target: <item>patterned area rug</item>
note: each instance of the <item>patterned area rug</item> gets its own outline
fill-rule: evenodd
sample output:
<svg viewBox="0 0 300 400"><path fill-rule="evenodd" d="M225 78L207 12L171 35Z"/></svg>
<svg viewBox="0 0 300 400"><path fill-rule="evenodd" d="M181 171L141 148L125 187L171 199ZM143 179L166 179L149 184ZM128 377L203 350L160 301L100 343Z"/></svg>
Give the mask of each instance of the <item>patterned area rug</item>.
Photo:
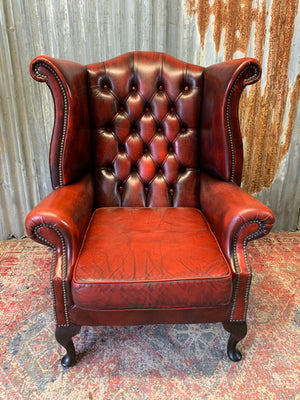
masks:
<svg viewBox="0 0 300 400"><path fill-rule="evenodd" d="M287 399L300 400L300 286L299 282L300 262L300 233L274 233L265 238L249 244L249 258L254 274L248 316L248 334L240 345L245 357L240 363L232 363L227 359L226 350L228 335L219 324L183 325L159 325L128 327L84 327L74 341L79 357L78 365L66 371L61 366L59 360L64 351L55 341L51 297L49 287L49 273L51 261L51 251L27 239L5 241L0 244L0 336L1 340L0 361L0 399L64 399L81 400L184 399Z"/></svg>

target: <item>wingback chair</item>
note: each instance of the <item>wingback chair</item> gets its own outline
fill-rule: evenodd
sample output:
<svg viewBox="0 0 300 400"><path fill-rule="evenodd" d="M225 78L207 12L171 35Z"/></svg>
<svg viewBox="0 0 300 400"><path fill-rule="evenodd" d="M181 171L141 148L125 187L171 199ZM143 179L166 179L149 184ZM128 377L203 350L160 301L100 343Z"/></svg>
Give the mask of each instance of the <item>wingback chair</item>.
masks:
<svg viewBox="0 0 300 400"><path fill-rule="evenodd" d="M246 317L251 279L251 270L247 258L246 243L268 233L274 222L273 212L240 188L243 162L243 149L238 117L239 98L244 87L260 79L260 65L255 59L247 58L225 62L205 68L183 62L166 54L153 52L131 52L104 62L84 66L76 63L44 56L38 57L31 62L31 75L37 81L46 82L52 92L55 109L55 120L50 150L50 168L53 191L31 211L26 220L27 233L32 239L53 249L53 259L50 277L56 324L56 339L68 351L62 359L62 366L69 367L77 361L72 338L83 326L221 322L230 334L227 349L228 357L235 362L242 358L236 345L247 333Z"/></svg>

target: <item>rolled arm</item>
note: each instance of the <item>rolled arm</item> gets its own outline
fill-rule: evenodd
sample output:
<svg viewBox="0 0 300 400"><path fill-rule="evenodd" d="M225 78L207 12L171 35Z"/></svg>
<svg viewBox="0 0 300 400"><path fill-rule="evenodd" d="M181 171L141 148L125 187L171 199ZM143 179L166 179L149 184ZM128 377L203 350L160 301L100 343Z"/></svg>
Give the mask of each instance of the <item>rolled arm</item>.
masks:
<svg viewBox="0 0 300 400"><path fill-rule="evenodd" d="M53 189L54 188L60 187L76 180L88 172L90 168L90 140L89 117L87 95L87 71L84 66L70 61L61 60L46 56L41 56L36 58L31 62L30 69L31 76L39 82L46 82L51 91L54 103L55 111L55 119L50 149L50 170Z"/></svg>
<svg viewBox="0 0 300 400"><path fill-rule="evenodd" d="M86 230L91 217L94 198L92 179L90 175L88 174L77 182L54 190L33 209L28 215L25 223L28 236L34 240L50 247L53 249L53 258L51 274L52 290L54 299L56 318L59 325L69 325L67 308L72 302L70 286L73 270L81 245Z"/></svg>
<svg viewBox="0 0 300 400"><path fill-rule="evenodd" d="M231 266L233 271L234 281L233 305L231 315L231 321L241 321L245 320L247 308L249 291L252 274L248 261L246 247L249 241L266 235L271 229L274 223L274 215L272 211L252 196L248 194L235 184L221 181L204 173L201 174L200 193L200 205L203 213L216 237L223 252Z"/></svg>
<svg viewBox="0 0 300 400"><path fill-rule="evenodd" d="M57 251L62 252L62 245L57 236L63 238L66 254L66 260L69 266L75 262L84 235L91 216L94 198L92 179L90 175L88 174L75 183L54 190L33 209L28 215L25 223L28 236L34 240L47 245L55 245Z"/></svg>
<svg viewBox="0 0 300 400"><path fill-rule="evenodd" d="M203 171L220 179L240 185L241 181L243 161L243 150L242 141L239 124L238 108L240 96L246 85L252 84L260 79L261 71L261 67L257 60L250 58L241 59L228 61L213 65L204 70L203 95L201 126L201 139L200 148Z"/></svg>
<svg viewBox="0 0 300 400"><path fill-rule="evenodd" d="M221 181L204 173L201 174L200 203L202 211L209 223L221 246L224 253L229 260L232 259L235 242L243 238L245 233L243 229L248 232L247 240L251 240L266 235L271 229L274 223L274 215L272 211L258 200L247 193L235 184Z"/></svg>

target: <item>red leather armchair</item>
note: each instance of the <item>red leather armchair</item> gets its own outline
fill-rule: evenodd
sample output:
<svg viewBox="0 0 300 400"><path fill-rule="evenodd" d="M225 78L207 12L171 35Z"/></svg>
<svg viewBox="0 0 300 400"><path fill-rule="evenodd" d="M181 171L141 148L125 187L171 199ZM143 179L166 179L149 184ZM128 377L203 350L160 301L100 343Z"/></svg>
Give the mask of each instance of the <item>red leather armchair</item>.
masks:
<svg viewBox="0 0 300 400"><path fill-rule="evenodd" d="M81 325L127 325L136 324L221 322L230 335L228 343L228 356L233 362L242 359L236 344L247 334L246 316L251 278L251 269L247 260L246 246L248 241L267 234L274 223L273 212L240 188L243 160L243 149L238 120L239 96L246 85L256 82L260 77L260 66L256 60L247 58L222 63L205 68L183 62L165 54L152 52L131 52L105 62L85 66L68 61L42 56L31 61L31 76L38 81L46 82L52 92L55 108L55 120L50 150L50 166L53 191L30 212L26 221L27 234L33 239L53 249L51 284L56 322L56 339L68 350L61 363L67 367L73 365L76 359L72 337L79 332Z"/></svg>

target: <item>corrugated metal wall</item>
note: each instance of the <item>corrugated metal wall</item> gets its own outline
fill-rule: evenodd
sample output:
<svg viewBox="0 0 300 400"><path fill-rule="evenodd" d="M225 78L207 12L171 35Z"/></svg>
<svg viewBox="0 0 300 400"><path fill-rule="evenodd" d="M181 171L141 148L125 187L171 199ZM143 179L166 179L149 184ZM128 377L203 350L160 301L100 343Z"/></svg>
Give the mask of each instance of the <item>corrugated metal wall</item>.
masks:
<svg viewBox="0 0 300 400"><path fill-rule="evenodd" d="M296 230L300 206L300 158L299 154L300 126L299 93L300 18L297 0L252 0L236 1L226 0L59 0L0 0L0 94L1 98L0 115L0 148L1 166L0 173L1 225L0 238L4 239L13 234L19 236L24 234L24 220L28 211L51 190L48 163L48 152L53 122L53 106L50 92L45 85L38 84L30 78L28 67L32 57L42 54L73 60L83 64L104 60L131 50L144 50L163 51L189 62L200 64L204 66L231 58L246 56L255 56L263 63L263 75L261 83L246 90L241 99L241 125L245 147L245 170L242 186L274 210L277 218L276 230Z"/></svg>

